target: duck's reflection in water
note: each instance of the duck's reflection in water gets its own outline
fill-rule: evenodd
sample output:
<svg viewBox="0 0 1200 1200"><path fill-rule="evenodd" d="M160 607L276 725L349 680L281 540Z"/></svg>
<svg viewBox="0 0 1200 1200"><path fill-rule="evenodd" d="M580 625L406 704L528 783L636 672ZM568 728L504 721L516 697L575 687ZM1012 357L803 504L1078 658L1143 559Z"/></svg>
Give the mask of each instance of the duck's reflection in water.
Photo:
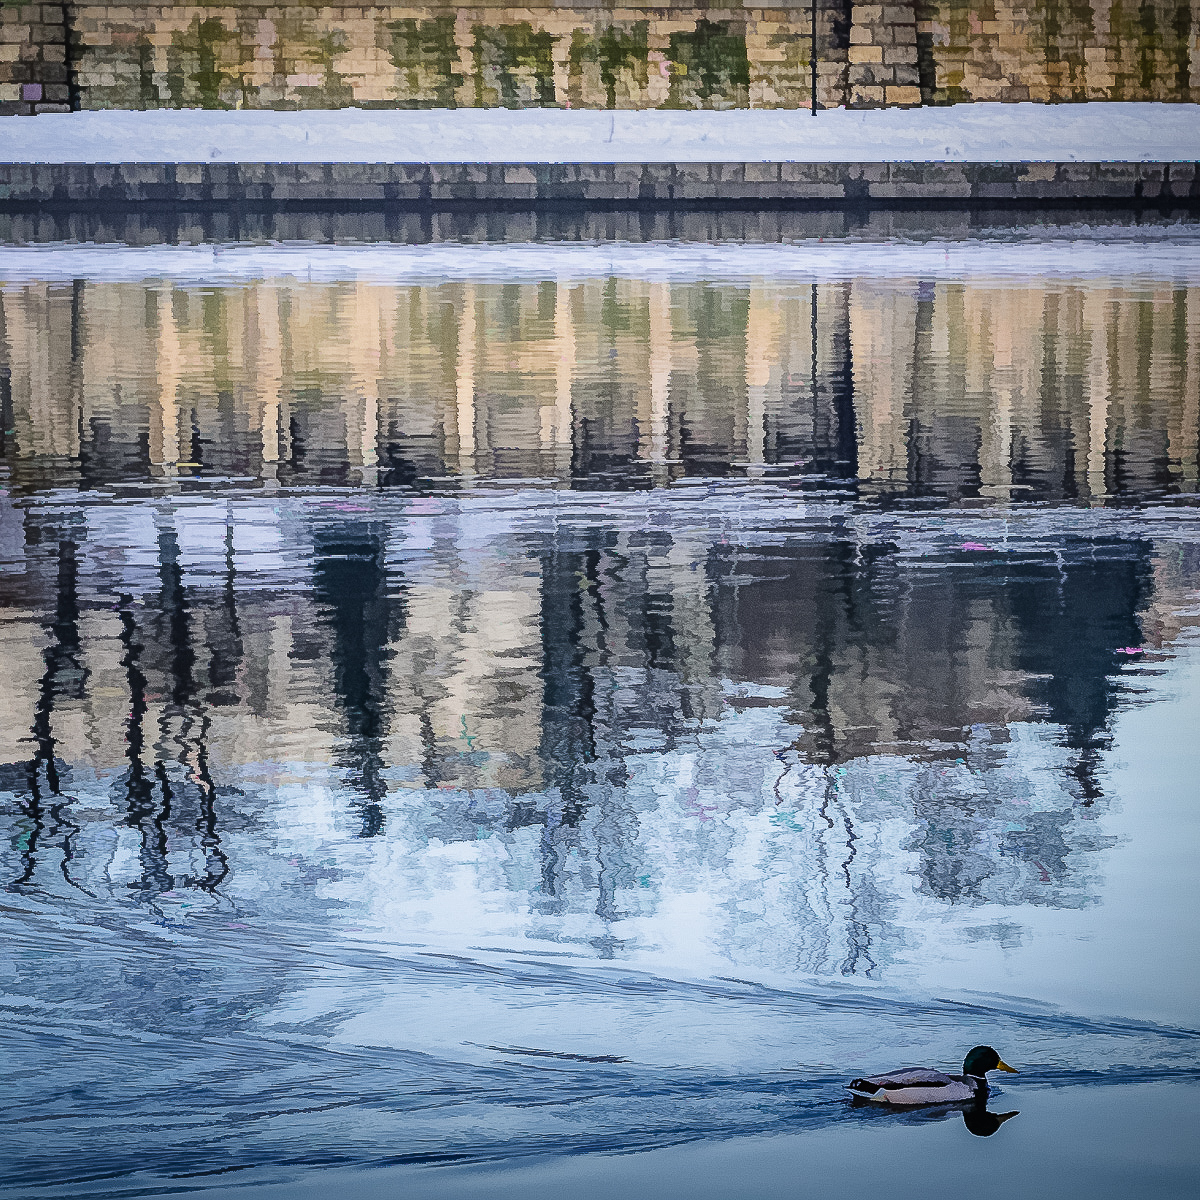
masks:
<svg viewBox="0 0 1200 1200"><path fill-rule="evenodd" d="M897 1121L917 1125L948 1119L960 1113L967 1131L975 1136L988 1137L996 1133L1006 1121L1019 1115L1018 1110L1001 1113L989 1112L986 1102L971 1101L906 1108L887 1107L866 1101L856 1099L849 1102L850 1106L859 1118Z"/></svg>
<svg viewBox="0 0 1200 1200"><path fill-rule="evenodd" d="M988 1137L998 1131L1004 1122L1019 1115L1019 1111L1015 1110L1004 1113L994 1113L987 1110L986 1105L974 1105L962 1111L964 1126L971 1134L982 1137Z"/></svg>

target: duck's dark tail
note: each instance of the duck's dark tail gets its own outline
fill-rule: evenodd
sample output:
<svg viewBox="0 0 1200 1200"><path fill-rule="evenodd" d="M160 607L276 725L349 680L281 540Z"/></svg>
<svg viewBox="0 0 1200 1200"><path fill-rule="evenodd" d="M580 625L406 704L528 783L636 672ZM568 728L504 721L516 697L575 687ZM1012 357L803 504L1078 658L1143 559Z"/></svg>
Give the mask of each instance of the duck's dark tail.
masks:
<svg viewBox="0 0 1200 1200"><path fill-rule="evenodd" d="M871 1082L865 1079L858 1078L851 1081L847 1086L850 1091L859 1094L872 1095L880 1089L880 1085Z"/></svg>

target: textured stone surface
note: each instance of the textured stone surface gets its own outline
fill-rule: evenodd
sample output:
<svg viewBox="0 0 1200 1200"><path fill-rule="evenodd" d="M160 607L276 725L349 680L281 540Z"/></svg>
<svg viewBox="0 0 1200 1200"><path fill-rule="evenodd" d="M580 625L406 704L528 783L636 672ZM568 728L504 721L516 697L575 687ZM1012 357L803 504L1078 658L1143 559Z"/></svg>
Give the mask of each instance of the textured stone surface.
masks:
<svg viewBox="0 0 1200 1200"><path fill-rule="evenodd" d="M810 100L811 30L808 4L779 0L772 6L717 0L704 6L620 0L601 6L579 0L568 6L533 0L519 8L486 3L473 7L280 3L276 0L243 0L242 4L14 5L0 0L0 112L56 111L63 105L87 108L529 107L667 108L806 107ZM1146 0L1136 6L1110 0L1082 6L1077 0L913 0L883 5L821 2L817 27L818 103L859 107L969 101L1200 100L1200 0Z"/></svg>
<svg viewBox="0 0 1200 1200"><path fill-rule="evenodd" d="M70 111L72 98L69 82L67 34L64 5L17 5L6 3L0 6L0 115L34 115L45 112Z"/></svg>
<svg viewBox="0 0 1200 1200"><path fill-rule="evenodd" d="M0 164L0 205L5 207L168 204L180 206L395 205L411 208L612 204L659 205L814 202L973 201L1173 200L1200 207L1200 180L1194 164L1129 163L995 164L910 163L526 164L197 164Z"/></svg>
<svg viewBox="0 0 1200 1200"><path fill-rule="evenodd" d="M1138 4L1104 0L1089 5L1070 0L994 0L982 3L961 3L950 0L920 0L916 5L923 74L922 85L928 100L945 103L964 100L1033 101L1132 100L1191 100L1200 95L1200 5L1193 0L1151 0Z"/></svg>

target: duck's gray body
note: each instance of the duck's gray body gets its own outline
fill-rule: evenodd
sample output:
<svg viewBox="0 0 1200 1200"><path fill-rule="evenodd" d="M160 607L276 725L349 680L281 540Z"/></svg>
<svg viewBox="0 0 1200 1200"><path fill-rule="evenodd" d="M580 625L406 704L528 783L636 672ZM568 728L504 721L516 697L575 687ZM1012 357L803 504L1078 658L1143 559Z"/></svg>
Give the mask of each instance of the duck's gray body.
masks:
<svg viewBox="0 0 1200 1200"><path fill-rule="evenodd" d="M856 1099L868 1102L901 1106L955 1103L987 1098L988 1090L986 1080L974 1076L952 1075L928 1068L905 1068L877 1076L855 1079L847 1087Z"/></svg>

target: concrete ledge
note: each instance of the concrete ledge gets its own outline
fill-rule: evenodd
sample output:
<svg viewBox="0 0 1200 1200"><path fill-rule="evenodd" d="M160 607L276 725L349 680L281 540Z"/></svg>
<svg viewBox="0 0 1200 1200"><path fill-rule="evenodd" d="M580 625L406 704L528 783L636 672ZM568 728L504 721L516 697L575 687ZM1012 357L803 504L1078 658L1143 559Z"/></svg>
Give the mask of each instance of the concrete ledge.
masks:
<svg viewBox="0 0 1200 1200"><path fill-rule="evenodd" d="M390 206L430 209L495 206L662 207L698 205L747 207L796 204L995 203L1143 203L1200 206L1200 174L1195 163L787 163L563 164L204 163L0 164L0 207L10 210L49 206L63 208L160 205L185 207Z"/></svg>

